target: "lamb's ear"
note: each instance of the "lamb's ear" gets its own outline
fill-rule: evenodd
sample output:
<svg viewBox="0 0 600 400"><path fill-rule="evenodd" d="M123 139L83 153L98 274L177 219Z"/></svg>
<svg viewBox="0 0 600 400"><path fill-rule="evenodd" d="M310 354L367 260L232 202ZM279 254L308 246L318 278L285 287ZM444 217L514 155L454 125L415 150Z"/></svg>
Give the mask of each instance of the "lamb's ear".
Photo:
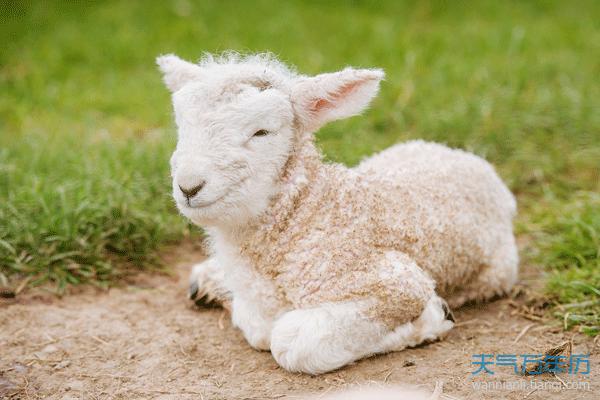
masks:
<svg viewBox="0 0 600 400"><path fill-rule="evenodd" d="M305 130L316 130L329 121L345 118L358 114L366 108L379 89L379 83L384 77L384 72L379 69L359 69L347 68L339 72L322 74L314 77L300 79L293 87L291 96L297 117Z"/></svg>
<svg viewBox="0 0 600 400"><path fill-rule="evenodd" d="M190 81L201 79L202 75L202 69L197 65L186 61L172 54L157 57L156 62L163 74L163 79L168 89L172 92L179 90L184 84Z"/></svg>

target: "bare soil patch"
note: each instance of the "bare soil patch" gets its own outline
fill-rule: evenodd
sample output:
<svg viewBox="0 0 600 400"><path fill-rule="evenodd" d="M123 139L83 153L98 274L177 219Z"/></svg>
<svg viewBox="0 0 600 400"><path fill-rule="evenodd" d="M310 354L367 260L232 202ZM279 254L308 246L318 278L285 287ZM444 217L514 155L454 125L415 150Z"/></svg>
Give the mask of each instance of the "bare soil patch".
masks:
<svg viewBox="0 0 600 400"><path fill-rule="evenodd" d="M315 377L287 372L279 368L268 352L258 352L249 347L238 330L233 328L225 311L218 309L197 309L186 298L187 275L191 265L203 258L201 250L186 243L172 257L177 275L143 275L124 287L103 291L88 289L61 299L28 294L0 303L0 398L99 399L125 398L180 399L258 399L300 398L305 393L329 393L348 386L371 384L415 384L432 391L437 382L444 382L445 398L480 399L600 399L600 348L591 339L579 334L568 333L522 316L512 300L504 299L490 303L456 310L457 326L444 340L404 351L369 358L334 372ZM494 375L471 375L476 368L471 364L473 354L538 354L566 340L573 340L575 353L590 354L591 374L525 377L514 374L510 367L491 366ZM531 380L539 382L588 382L591 390L544 389L490 390L474 390L472 382L524 382L528 385ZM535 274L524 280L535 281Z"/></svg>

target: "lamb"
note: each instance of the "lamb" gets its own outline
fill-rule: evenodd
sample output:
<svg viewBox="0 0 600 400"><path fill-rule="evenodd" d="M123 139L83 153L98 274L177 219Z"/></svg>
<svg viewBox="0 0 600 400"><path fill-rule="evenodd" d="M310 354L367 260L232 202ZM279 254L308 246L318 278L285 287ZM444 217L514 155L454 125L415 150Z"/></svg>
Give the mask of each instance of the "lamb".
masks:
<svg viewBox="0 0 600 400"><path fill-rule="evenodd" d="M252 348L271 351L278 364L287 370L315 374L324 373L371 355L398 350L443 337L454 325L450 309L471 301L482 301L509 292L517 277L518 257L512 226L516 210L515 199L488 162L472 154L433 143L414 141L393 146L351 168L323 161L313 135L325 123L361 113L377 93L384 74L382 70L349 68L312 77L300 75L270 55L240 56L231 52L218 57L207 55L196 65L169 54L156 59L172 98L179 140L171 159L173 195L180 212L207 232L211 257L192 268L190 297L217 301L231 310L232 323L241 330Z"/></svg>

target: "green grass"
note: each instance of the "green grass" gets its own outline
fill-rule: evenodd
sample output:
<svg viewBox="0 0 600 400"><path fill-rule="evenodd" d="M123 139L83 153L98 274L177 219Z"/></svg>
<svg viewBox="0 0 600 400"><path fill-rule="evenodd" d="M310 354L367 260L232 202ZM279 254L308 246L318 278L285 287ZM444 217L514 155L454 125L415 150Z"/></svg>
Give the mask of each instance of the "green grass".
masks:
<svg viewBox="0 0 600 400"><path fill-rule="evenodd" d="M535 227L532 236L536 239L537 247L531 258L547 268L548 274L547 288L552 302L556 305L554 315L563 320L566 329L579 325L583 332L593 335L600 334L600 193L575 193L567 202L550 199L533 207L531 215L531 228Z"/></svg>
<svg viewBox="0 0 600 400"><path fill-rule="evenodd" d="M170 141L147 139L143 146L134 140L125 140L114 147L106 140L96 142L65 137L55 140L42 140L32 135L24 135L20 142L0 151L0 197L3 203L0 209L0 260L4 276L16 273L22 276L30 276L32 286L51 280L60 292L69 284L88 282L103 285L140 266L158 266L153 253L159 243L180 238L185 226L171 207L166 190L169 184L164 163L156 159L156 154L168 154Z"/></svg>
<svg viewBox="0 0 600 400"><path fill-rule="evenodd" d="M598 285L598 212L596 193L600 190L600 84L600 3L594 1L460 2L431 1L329 2L248 2L175 0L171 1L77 3L53 2L18 2L0 7L0 180L0 280L31 278L30 285L50 282L60 288L80 282L107 284L129 272L133 263L141 267L152 266L156 253L166 242L179 240L191 230L177 214L169 197L168 157L175 140L168 95L153 64L156 54L174 52L193 61L204 51L271 51L306 73L328 72L349 65L383 67L388 74L380 95L365 116L331 124L318 133L318 140L330 159L354 165L364 156L399 141L420 137L468 149L488 158L518 196L520 205L519 232L532 238L525 262L538 264L549 272L547 294L557 304L595 302ZM599 325L597 308L579 307L577 312L556 306L555 311L570 324L592 330Z"/></svg>

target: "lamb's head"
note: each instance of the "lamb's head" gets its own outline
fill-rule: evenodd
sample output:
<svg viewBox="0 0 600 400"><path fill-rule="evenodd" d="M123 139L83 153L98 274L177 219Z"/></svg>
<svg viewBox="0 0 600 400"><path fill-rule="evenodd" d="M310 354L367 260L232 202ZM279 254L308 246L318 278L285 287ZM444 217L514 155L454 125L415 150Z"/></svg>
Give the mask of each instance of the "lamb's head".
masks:
<svg viewBox="0 0 600 400"><path fill-rule="evenodd" d="M308 77L298 75L270 56L258 55L243 57L232 55L216 58L207 55L199 64L188 63L171 54L156 59L164 75L165 84L172 93L175 118L178 129L178 143L171 159L174 198L180 211L194 222L201 225L244 224L250 219L262 213L268 206L270 199L281 189L280 180L291 154L301 146L311 141L311 133L327 122L357 114L365 108L377 92L383 72L379 70L359 70L348 68L340 72Z"/></svg>

